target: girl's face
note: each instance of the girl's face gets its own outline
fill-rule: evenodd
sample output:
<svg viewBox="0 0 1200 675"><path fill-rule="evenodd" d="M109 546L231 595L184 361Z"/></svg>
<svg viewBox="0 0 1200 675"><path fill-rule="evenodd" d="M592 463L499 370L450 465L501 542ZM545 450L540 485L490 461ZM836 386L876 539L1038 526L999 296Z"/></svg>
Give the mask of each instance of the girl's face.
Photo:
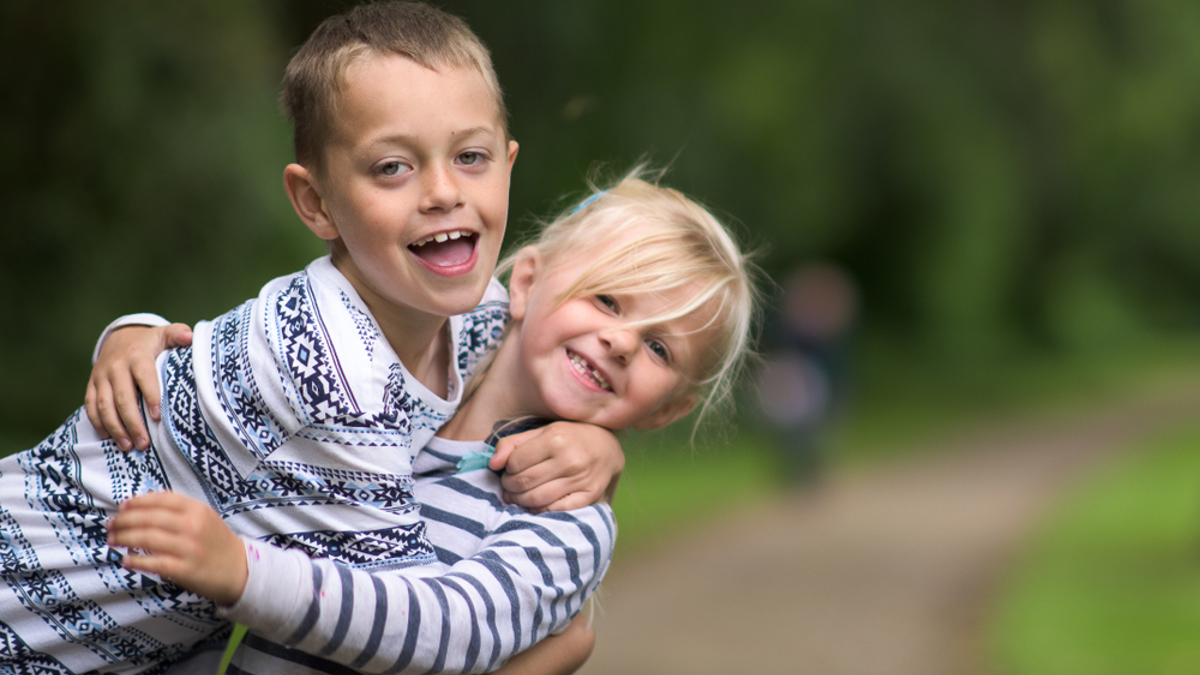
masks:
<svg viewBox="0 0 1200 675"><path fill-rule="evenodd" d="M662 293L634 293L580 297L557 303L562 292L578 279L592 255L582 255L550 266L532 249L526 249L513 271L510 288L513 323L510 338L517 341L520 376L508 385L517 387L524 406L536 408L527 412L554 418L591 423L611 429L662 427L687 414L697 402L689 390L711 333L703 317L691 315L658 324L630 327L631 323L658 316L688 301L695 289L686 287Z"/></svg>

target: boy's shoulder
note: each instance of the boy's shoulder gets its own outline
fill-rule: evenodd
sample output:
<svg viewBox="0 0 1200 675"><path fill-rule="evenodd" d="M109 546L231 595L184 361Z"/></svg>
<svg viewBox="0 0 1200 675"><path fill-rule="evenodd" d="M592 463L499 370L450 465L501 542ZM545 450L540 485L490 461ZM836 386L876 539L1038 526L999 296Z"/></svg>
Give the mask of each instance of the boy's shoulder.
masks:
<svg viewBox="0 0 1200 675"><path fill-rule="evenodd" d="M469 376L481 358L495 349L502 339L509 320L509 296L507 291L497 279L493 278L489 284L479 305L468 313L451 318L451 327L455 345L457 365L464 376Z"/></svg>

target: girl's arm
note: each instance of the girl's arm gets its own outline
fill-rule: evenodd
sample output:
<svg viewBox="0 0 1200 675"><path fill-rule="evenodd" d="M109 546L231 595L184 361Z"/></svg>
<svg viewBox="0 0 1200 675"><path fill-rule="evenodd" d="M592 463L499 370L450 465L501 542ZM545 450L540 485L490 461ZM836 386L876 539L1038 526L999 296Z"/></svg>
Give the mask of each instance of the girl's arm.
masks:
<svg viewBox="0 0 1200 675"><path fill-rule="evenodd" d="M111 525L112 545L152 550L148 556L129 555L128 566L164 575L184 587L223 602L236 597L236 603L223 610L227 618L245 624L259 637L365 672L488 672L504 664L509 658L554 633L563 631L599 583L610 562L616 527L607 505L538 515L505 506L466 474L438 481L437 488L461 501L464 495L475 502L462 509L424 513L445 537L452 529L473 540L479 527L487 530L476 553L446 565L367 571L254 541L240 540L247 571L242 591L229 596L227 584L241 573L214 550L229 547L229 538L195 522L206 519L227 531L219 516L195 500L172 494L174 501L188 500L200 508L177 508L162 497L143 496L127 502ZM565 654L580 663L587 657L568 630L568 637L517 661L517 667L551 665ZM247 640L239 649L253 650L255 641ZM486 523L479 513L491 512L496 516ZM204 543L183 543L194 536Z"/></svg>

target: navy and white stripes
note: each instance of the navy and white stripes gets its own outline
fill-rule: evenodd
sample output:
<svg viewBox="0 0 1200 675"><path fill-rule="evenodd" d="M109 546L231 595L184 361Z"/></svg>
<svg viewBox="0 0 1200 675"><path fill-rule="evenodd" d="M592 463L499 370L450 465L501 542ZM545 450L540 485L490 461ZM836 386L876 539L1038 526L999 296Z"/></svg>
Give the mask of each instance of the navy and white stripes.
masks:
<svg viewBox="0 0 1200 675"><path fill-rule="evenodd" d="M497 668L515 653L564 628L599 583L610 562L616 531L610 508L604 504L573 511L534 515L501 502L498 477L487 469L452 475L456 459L476 445L435 439L414 464L417 480L415 493L440 562L436 565L385 571L358 569L250 542L251 577L242 600L227 613L262 638L292 645L292 650L282 650L254 639L244 643L233 661L239 671L258 675L287 668L288 674L344 672L345 666L366 673L486 672Z"/></svg>

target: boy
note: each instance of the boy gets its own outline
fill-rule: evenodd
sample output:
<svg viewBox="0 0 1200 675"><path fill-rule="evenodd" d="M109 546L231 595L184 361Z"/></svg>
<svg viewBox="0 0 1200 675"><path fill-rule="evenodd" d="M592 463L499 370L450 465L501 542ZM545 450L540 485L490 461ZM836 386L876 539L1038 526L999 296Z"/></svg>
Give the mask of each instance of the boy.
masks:
<svg viewBox="0 0 1200 675"><path fill-rule="evenodd" d="M196 330L193 347L170 352L158 365L164 394L162 421L150 423L147 451L125 454L78 413L38 447L0 461L0 555L6 560L0 594L0 662L67 672L161 670L169 663L228 635L211 604L170 585L122 569L104 540L104 524L120 502L149 490L168 489L204 500L237 531L353 565L382 568L416 565L435 559L411 492L411 459L456 408L465 377L498 339L507 316L503 289L491 279L506 222L508 183L518 144L508 138L503 105L486 50L460 21L422 5L389 3L358 7L323 24L289 64L282 101L295 127L296 162L285 169L285 188L298 215L331 251L301 273L273 281L253 300ZM579 432L613 443L609 433L576 426Z"/></svg>

